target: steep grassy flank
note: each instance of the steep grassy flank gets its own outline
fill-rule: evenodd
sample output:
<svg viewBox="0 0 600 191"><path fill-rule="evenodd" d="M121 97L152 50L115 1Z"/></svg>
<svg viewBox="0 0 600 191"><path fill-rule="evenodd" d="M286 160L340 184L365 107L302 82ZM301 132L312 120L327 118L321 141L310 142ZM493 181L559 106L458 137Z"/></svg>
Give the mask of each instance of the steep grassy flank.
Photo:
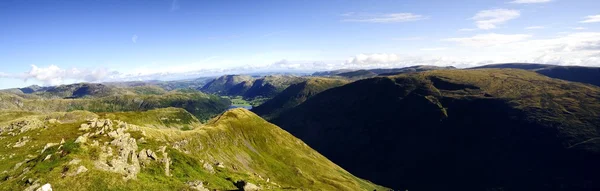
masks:
<svg viewBox="0 0 600 191"><path fill-rule="evenodd" d="M288 110L302 103L311 97L325 90L343 85L348 82L344 80L331 79L325 78L319 78L315 77L303 82L296 84L291 85L275 97L257 107L253 108L252 111L256 113L262 117L268 120L277 117L280 113Z"/></svg>
<svg viewBox="0 0 600 191"><path fill-rule="evenodd" d="M142 126L148 127L163 128L174 128L184 130L190 130L200 125L200 121L190 113L183 109L170 107L170 108L153 109L145 112L141 116L139 112L125 112L105 113L101 113L100 116L102 118L108 118L123 121L127 123Z"/></svg>
<svg viewBox="0 0 600 191"><path fill-rule="evenodd" d="M206 125L197 127L193 130L183 131L172 128L162 129L121 123L113 119L132 119L156 115L158 111L117 113L97 115L87 112L75 112L32 115L1 123L0 144L9 146L0 148L0 171L4 171L0 180L0 190L14 190L35 189L46 183L51 184L54 190L192 190L188 183L193 182L202 182L202 187L212 190L237 190L241 181L252 183L266 190L386 190L384 188L353 176L313 150L297 138L244 109L236 109L228 111L212 120ZM90 130L78 130L82 124L91 118L106 117L113 120L114 125L103 125L104 134L85 136L84 133L100 132L100 127L90 127ZM110 170L110 166L102 167L109 160L113 166L125 166L126 172L120 169ZM29 121L26 127L10 125L20 121ZM28 140L22 147L11 147L22 140ZM153 151L153 155L145 156L147 150ZM88 141L77 141L86 136ZM116 145L129 145L122 148ZM122 151L132 149L131 153ZM127 158L118 158L124 154ZM35 128L28 128L35 124ZM157 159L147 158L152 156Z"/></svg>
<svg viewBox="0 0 600 191"><path fill-rule="evenodd" d="M5 93L0 93L0 110L18 110L38 112L51 112L62 111L85 110L95 112L139 111L144 111L157 108L176 107L182 108L193 114L197 118L201 120L206 120L217 115L228 108L230 104L229 100L217 96L204 94L199 92L186 93L174 92L158 95L126 95L110 96L98 98L66 99L55 99L23 98L19 96Z"/></svg>
<svg viewBox="0 0 600 191"><path fill-rule="evenodd" d="M362 80L325 91L275 118L273 122L307 143L332 161L356 175L399 190L593 190L598 187L600 166L596 161L600 160L600 87L557 80L524 70L500 69L482 70L441 70Z"/></svg>

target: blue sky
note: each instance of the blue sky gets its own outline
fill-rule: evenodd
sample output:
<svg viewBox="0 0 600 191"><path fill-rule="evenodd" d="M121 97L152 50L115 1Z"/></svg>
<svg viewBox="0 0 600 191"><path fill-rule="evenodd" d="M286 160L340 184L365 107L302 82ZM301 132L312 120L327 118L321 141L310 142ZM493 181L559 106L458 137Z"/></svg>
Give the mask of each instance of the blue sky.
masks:
<svg viewBox="0 0 600 191"><path fill-rule="evenodd" d="M178 0L53 0L2 0L0 4L0 88L20 87L33 84L52 85L84 81L96 82L109 81L158 79L163 80L212 75L266 71L309 71L348 68L385 68L427 64L432 65L467 67L484 64L506 62L532 62L568 65L600 66L600 9L600 0L573 0L423 1L381 0L252 1L230 0L206 1Z"/></svg>

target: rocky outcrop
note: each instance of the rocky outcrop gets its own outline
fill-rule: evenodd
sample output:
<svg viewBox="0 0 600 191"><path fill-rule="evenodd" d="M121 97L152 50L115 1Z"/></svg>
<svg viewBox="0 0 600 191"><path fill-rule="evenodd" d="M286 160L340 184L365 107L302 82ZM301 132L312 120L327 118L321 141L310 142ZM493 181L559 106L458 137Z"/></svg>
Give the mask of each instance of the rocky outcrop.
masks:
<svg viewBox="0 0 600 191"><path fill-rule="evenodd" d="M209 191L209 189L205 188L204 189L203 182L201 181L196 180L198 181L190 181L186 183L190 188L190 189L198 191Z"/></svg>
<svg viewBox="0 0 600 191"><path fill-rule="evenodd" d="M260 190L260 186L259 188L257 185L244 181L237 181L235 185L242 191L256 191Z"/></svg>
<svg viewBox="0 0 600 191"><path fill-rule="evenodd" d="M25 137L21 137L13 146L15 148L21 147L25 146L28 141L29 143L29 136L23 136Z"/></svg>
<svg viewBox="0 0 600 191"><path fill-rule="evenodd" d="M52 189L51 184L48 183L44 185L37 189L35 190L38 191L52 191Z"/></svg>

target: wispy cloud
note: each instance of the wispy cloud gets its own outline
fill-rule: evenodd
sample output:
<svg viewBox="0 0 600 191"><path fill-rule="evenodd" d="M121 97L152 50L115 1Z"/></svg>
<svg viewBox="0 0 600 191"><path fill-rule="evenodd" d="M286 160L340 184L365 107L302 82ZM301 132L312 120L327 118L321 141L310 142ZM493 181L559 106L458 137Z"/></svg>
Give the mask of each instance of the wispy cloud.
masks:
<svg viewBox="0 0 600 191"><path fill-rule="evenodd" d="M547 3L553 1L551 0L513 0L515 1L511 1L510 3L519 4L528 4L543 3Z"/></svg>
<svg viewBox="0 0 600 191"><path fill-rule="evenodd" d="M138 36L135 34L134 34L131 39L131 40L133 43L137 43Z"/></svg>
<svg viewBox="0 0 600 191"><path fill-rule="evenodd" d="M543 26L530 26L525 28L527 30L528 30L543 29L547 27Z"/></svg>
<svg viewBox="0 0 600 191"><path fill-rule="evenodd" d="M479 30L475 28L463 28L458 30L461 32L467 32Z"/></svg>
<svg viewBox="0 0 600 191"><path fill-rule="evenodd" d="M6 78L21 79L26 81L31 79L36 80L43 83L43 85L57 85L61 84L66 80L82 81L93 82L97 82L101 81L105 79L111 75L118 74L118 72L111 72L106 69L96 69L92 70L86 69L82 70L75 68L67 69L63 69L55 65L51 65L46 67L39 67L35 65L31 65L31 69L27 72L19 74L12 74L0 73L0 78Z"/></svg>
<svg viewBox="0 0 600 191"><path fill-rule="evenodd" d="M585 30L588 28L582 27L573 27L570 29L577 30Z"/></svg>
<svg viewBox="0 0 600 191"><path fill-rule="evenodd" d="M510 20L518 18L520 16L520 12L518 10L500 9L493 9L491 10L487 10L479 11L475 16L470 19L472 19L476 21L476 25L479 29L483 29L487 30L497 28L497 24L498 25L502 24Z"/></svg>
<svg viewBox="0 0 600 191"><path fill-rule="evenodd" d="M180 9L180 6L178 0L172 0L171 4L170 11L175 11Z"/></svg>
<svg viewBox="0 0 600 191"><path fill-rule="evenodd" d="M400 13L378 14L365 14L349 13L345 13L340 16L344 17L343 22L354 22L377 23L393 23L408 22L421 20L429 18L428 17L421 15L410 13Z"/></svg>
<svg viewBox="0 0 600 191"><path fill-rule="evenodd" d="M446 47L433 47L431 48L422 48L419 50L424 51L437 51L449 49Z"/></svg>
<svg viewBox="0 0 600 191"><path fill-rule="evenodd" d="M592 15L584 17L584 20L580 21L580 23L593 23L600 22L600 15Z"/></svg>
<svg viewBox="0 0 600 191"><path fill-rule="evenodd" d="M482 47L498 45L510 43L517 42L527 39L531 37L531 35L523 34L502 34L491 33L487 34L479 34L471 37L455 38L451 38L443 39L443 41L457 42L461 45L466 46L478 47Z"/></svg>
<svg viewBox="0 0 600 191"><path fill-rule="evenodd" d="M414 41L423 40L426 38L419 36L415 36L417 37L410 37L396 38L392 38L392 40L399 41Z"/></svg>

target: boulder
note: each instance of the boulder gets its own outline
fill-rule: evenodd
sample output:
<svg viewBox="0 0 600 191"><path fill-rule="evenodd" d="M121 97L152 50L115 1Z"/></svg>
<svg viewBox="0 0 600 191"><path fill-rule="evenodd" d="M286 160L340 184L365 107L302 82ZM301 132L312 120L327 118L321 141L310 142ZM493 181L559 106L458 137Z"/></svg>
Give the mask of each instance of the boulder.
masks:
<svg viewBox="0 0 600 191"><path fill-rule="evenodd" d="M86 124L81 124L79 130L80 131L89 131L90 129L90 125Z"/></svg>
<svg viewBox="0 0 600 191"><path fill-rule="evenodd" d="M213 166L206 162L203 164L203 168L209 172L209 173L214 174L215 172L214 168L213 167Z"/></svg>
<svg viewBox="0 0 600 191"><path fill-rule="evenodd" d="M48 183L44 185L37 189L36 191L52 191L51 184Z"/></svg>
<svg viewBox="0 0 600 191"><path fill-rule="evenodd" d="M192 190L201 191L209 191L208 189L203 187L203 182L201 181L190 181L186 183L188 184L186 185L189 185Z"/></svg>

